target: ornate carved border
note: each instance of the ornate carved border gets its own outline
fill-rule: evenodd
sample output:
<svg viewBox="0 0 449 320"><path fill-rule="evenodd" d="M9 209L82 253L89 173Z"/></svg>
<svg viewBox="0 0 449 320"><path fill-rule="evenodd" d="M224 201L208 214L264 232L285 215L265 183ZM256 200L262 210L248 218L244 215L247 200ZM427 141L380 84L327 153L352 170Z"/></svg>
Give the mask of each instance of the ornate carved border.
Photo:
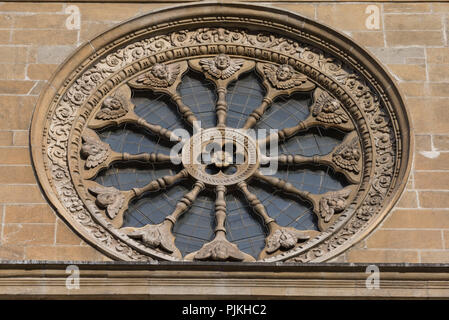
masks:
<svg viewBox="0 0 449 320"><path fill-rule="evenodd" d="M236 3L200 3L160 10L119 25L83 46L61 66L40 98L33 118L31 137L33 162L40 182L50 201L84 239L115 259L130 260L174 259L173 257L145 247L114 228L87 196L78 165L69 165L78 155L82 143L81 134L90 116L107 94L154 63L224 53L280 64L288 64L339 99L352 117L362 144L364 169L359 190L351 203L330 225L325 232L306 243L264 261L325 261L337 255L362 238L376 226L395 203L404 187L410 169L412 137L408 114L400 94L389 75L372 56L343 35L317 23L283 10Z"/></svg>

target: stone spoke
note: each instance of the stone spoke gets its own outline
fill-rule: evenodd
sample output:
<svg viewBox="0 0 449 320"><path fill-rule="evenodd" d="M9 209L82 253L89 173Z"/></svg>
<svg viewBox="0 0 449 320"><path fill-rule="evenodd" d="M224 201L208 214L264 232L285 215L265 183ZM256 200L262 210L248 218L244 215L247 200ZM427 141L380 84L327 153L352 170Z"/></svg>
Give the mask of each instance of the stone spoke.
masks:
<svg viewBox="0 0 449 320"><path fill-rule="evenodd" d="M121 191L113 187L104 187L92 181L87 181L88 188L91 193L96 196L96 202L99 207L105 209L108 216L112 221L112 223L116 228L120 228L123 224L123 219L124 213L128 208L131 201L141 196L147 192L156 192L170 187L179 181L187 177L188 177L187 171L184 169L174 175L167 175L151 181L141 188L134 188L131 190L125 191Z"/></svg>
<svg viewBox="0 0 449 320"><path fill-rule="evenodd" d="M201 260L224 261L256 261L253 257L240 251L237 246L226 239L226 230L225 226L226 212L226 200L225 202L226 187L219 184L216 188L215 215L216 221L216 226L214 231L215 235L214 239L210 242L204 244L200 250L191 253L186 256L184 260Z"/></svg>
<svg viewBox="0 0 449 320"><path fill-rule="evenodd" d="M162 223L155 225L149 224L140 228L129 227L120 229L123 232L129 236L141 240L146 245L155 249L159 249L181 260L182 256L175 244L175 237L172 231L174 225L177 221L179 217L189 209L198 195L205 187L204 183L196 181L193 188L178 201L175 208L171 214L165 218Z"/></svg>
<svg viewBox="0 0 449 320"><path fill-rule="evenodd" d="M175 93L170 94L171 99L173 100L177 107L179 112L181 115L194 130L194 132L200 130L199 122L197 118L194 114L190 107L185 104L182 100L181 96L178 93L174 92Z"/></svg>
<svg viewBox="0 0 449 320"><path fill-rule="evenodd" d="M200 181L196 181L193 188L187 193L186 193L180 201L178 201L174 210L170 215L165 218L165 220L169 222L173 225L176 223L180 216L186 212L192 205L196 199L199 193L205 188L205 184L204 183Z"/></svg>
<svg viewBox="0 0 449 320"><path fill-rule="evenodd" d="M226 232L225 224L226 214L226 202L225 198L226 192L226 187L221 185L220 185L216 187L215 215L216 219L216 227L214 231L217 236L217 234L224 235Z"/></svg>
<svg viewBox="0 0 449 320"><path fill-rule="evenodd" d="M171 131L159 125L147 122L145 119L139 116L134 112L135 106L131 101L131 91L128 85L121 85L111 96L104 99L99 110L97 112L94 119L89 124L89 128L94 129L100 129L111 126L119 126L123 124L133 124L139 127L145 128L153 134L163 138L169 141L180 142L182 141L180 137L176 135Z"/></svg>
<svg viewBox="0 0 449 320"><path fill-rule="evenodd" d="M179 163L181 160L180 156L176 155L176 156L167 155L160 153L143 153L137 154L121 153L113 151L107 143L102 142L96 133L89 129L87 129L82 137L83 141L81 149L81 154L85 160L84 163L84 170L83 175L85 179L91 179L97 175L101 170L110 167L110 165L116 162L140 162L146 164L171 163Z"/></svg>
<svg viewBox="0 0 449 320"><path fill-rule="evenodd" d="M182 138L173 133L174 132L159 125L147 122L146 120L140 117L137 118L131 122L135 122L136 124L148 130L154 134L163 138L170 141L178 142L182 142Z"/></svg>
<svg viewBox="0 0 449 320"><path fill-rule="evenodd" d="M300 190L287 181L285 180L270 176L266 176L259 172L254 173L254 177L269 184L285 193L294 195L312 204L312 209L319 219L319 223L318 227L322 232L326 229L335 213L339 213L346 209L349 202L347 200L355 188L354 184L338 191L333 191L322 194L313 194L309 192Z"/></svg>
<svg viewBox="0 0 449 320"><path fill-rule="evenodd" d="M139 162L143 164L152 164L175 163L180 163L180 157L167 155L160 153L143 153L139 154L119 153L112 151L109 156L101 165L85 171L84 174L86 179L91 179L96 176L102 169L109 168L113 163L120 162L127 162L125 163L134 162Z"/></svg>
<svg viewBox="0 0 449 320"><path fill-rule="evenodd" d="M133 188L132 190L134 194L133 198L135 197L139 197L143 194L147 192L154 192L162 190L172 186L179 181L188 177L188 172L184 169L174 175L167 175L157 179L153 180L146 185L140 188Z"/></svg>
<svg viewBox="0 0 449 320"><path fill-rule="evenodd" d="M264 138L258 140L259 146L268 145L273 142L282 142L302 131L305 131L315 126L320 125L320 122L315 121L313 117L309 116L306 120L299 122L297 125L279 130L271 134Z"/></svg>
<svg viewBox="0 0 449 320"><path fill-rule="evenodd" d="M89 125L89 128L94 129L100 129L111 126L117 127L123 124L132 124L138 127L143 128L149 131L150 133L160 137L168 141L176 142L182 142L182 139L170 130L162 127L162 126L148 122L143 118L137 115L131 110L126 115L115 120L107 120L109 121L101 120L102 121L96 120L92 121Z"/></svg>
<svg viewBox="0 0 449 320"><path fill-rule="evenodd" d="M295 195L306 201L311 203L313 208L318 208L319 204L319 196L311 194L310 192L300 190L295 187L290 183L288 181L271 176L267 176L263 175L259 170L254 175L254 177L262 181L267 183L276 188L281 190L286 193Z"/></svg>
<svg viewBox="0 0 449 320"><path fill-rule="evenodd" d="M218 97L216 105L217 123L217 127L224 127L226 126L226 122L228 107L226 99L227 90L226 87L218 87L217 90Z"/></svg>
<svg viewBox="0 0 449 320"><path fill-rule="evenodd" d="M332 168L335 172L343 174L348 181L353 184L358 183L361 177L361 150L358 141L357 134L356 132L352 132L346 136L342 143L334 148L329 154L322 156L317 156L307 157L299 155L285 154L270 157L262 156L260 161L263 163L277 162L283 165L301 165L310 164L323 165Z"/></svg>
<svg viewBox="0 0 449 320"><path fill-rule="evenodd" d="M246 182L243 181L237 184L238 187L242 192L245 196L248 202L256 214L260 216L263 220L266 226L267 225L269 229L270 227L271 229L270 224L275 223L275 220L268 215L266 211L265 207L261 202L256 195L249 191L248 186Z"/></svg>
<svg viewBox="0 0 449 320"><path fill-rule="evenodd" d="M181 81L183 74L188 70L188 65L186 61L181 61L183 62L169 64L159 63L155 63L150 69L131 80L127 83L132 87L138 89L145 89L160 93L164 93L170 97L177 107L180 114L195 130L199 130L198 121L191 109L182 102L182 97L177 93L177 89Z"/></svg>
<svg viewBox="0 0 449 320"><path fill-rule="evenodd" d="M277 139L277 141L284 141L302 131L305 131L313 127L332 128L348 132L354 130L354 127L347 113L340 102L321 89L320 88L316 88L313 94L313 102L309 108L310 109L310 113L308 117L294 126L282 129L258 141L259 145L265 145Z"/></svg>
<svg viewBox="0 0 449 320"><path fill-rule="evenodd" d="M271 105L273 101L267 94L263 99L261 104L255 109L252 112L248 117L245 123L242 128L245 129L251 129L260 119L266 111Z"/></svg>
<svg viewBox="0 0 449 320"><path fill-rule="evenodd" d="M319 234L319 232L312 230L304 231L289 227L283 227L276 223L275 219L268 216L265 208L255 194L251 193L248 189L246 182L242 182L238 184L239 189L243 192L250 205L259 216L263 219L265 224L268 228L269 232L265 240L266 244L259 256L259 259L263 259L279 250L287 250L291 249L296 245L298 241L305 241ZM266 177L255 172L255 176L260 178L261 177ZM281 186L286 184L284 182L276 183ZM272 178L278 180L277 178ZM298 190L299 192L303 192Z"/></svg>

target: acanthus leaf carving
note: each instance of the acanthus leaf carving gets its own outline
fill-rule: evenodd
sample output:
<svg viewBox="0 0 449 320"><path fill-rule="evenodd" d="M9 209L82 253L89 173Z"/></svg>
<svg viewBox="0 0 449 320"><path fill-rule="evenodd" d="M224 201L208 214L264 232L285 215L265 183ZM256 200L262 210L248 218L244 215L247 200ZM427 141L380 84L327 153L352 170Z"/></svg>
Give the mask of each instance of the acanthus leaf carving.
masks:
<svg viewBox="0 0 449 320"><path fill-rule="evenodd" d="M120 191L113 187L96 186L89 188L89 191L95 195L96 195L96 202L99 207L105 209L109 218L114 219L122 207L124 203L125 197Z"/></svg>
<svg viewBox="0 0 449 320"><path fill-rule="evenodd" d="M241 261L245 260L245 255L238 249L236 245L231 243L223 238L218 238L204 245L199 251L194 254L194 260L224 261Z"/></svg>
<svg viewBox="0 0 449 320"><path fill-rule="evenodd" d="M266 242L266 252L270 254L274 252L279 249L287 250L294 248L298 241L304 241L310 239L310 235L306 232L297 230L293 228L286 228L282 227L273 232L271 236L267 237Z"/></svg>

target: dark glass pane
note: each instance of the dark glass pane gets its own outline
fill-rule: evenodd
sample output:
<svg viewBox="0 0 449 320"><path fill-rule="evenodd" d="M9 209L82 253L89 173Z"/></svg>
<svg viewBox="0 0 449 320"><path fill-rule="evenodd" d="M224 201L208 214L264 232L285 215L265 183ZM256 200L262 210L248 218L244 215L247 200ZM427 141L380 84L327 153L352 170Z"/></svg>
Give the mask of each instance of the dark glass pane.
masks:
<svg viewBox="0 0 449 320"><path fill-rule="evenodd" d="M211 195L205 194L200 194L195 202L186 214L182 215L173 229L176 239L175 243L176 245L183 255L185 255L191 252L198 250L207 242L211 241L214 236L214 221L215 217L214 210L214 200Z"/></svg>
<svg viewBox="0 0 449 320"><path fill-rule="evenodd" d="M215 92L215 86L210 82L205 80L203 75L197 73L189 72L182 78L182 81L178 88L178 91L182 98L182 101L192 110L199 121L201 121L201 127L206 128L215 127L216 123L216 117L215 106L217 98Z"/></svg>
<svg viewBox="0 0 449 320"><path fill-rule="evenodd" d="M257 129L280 129L297 125L301 121L305 120L309 114L309 105L311 102L310 94L298 93L290 97L282 96L277 98L265 113L255 127Z"/></svg>
<svg viewBox="0 0 449 320"><path fill-rule="evenodd" d="M251 255L256 258L265 245L265 233L262 221L256 216L241 193L236 192L228 194L226 197L227 207L227 216L225 224L227 231L227 238L238 246L240 250Z"/></svg>
<svg viewBox="0 0 449 320"><path fill-rule="evenodd" d="M156 136L150 134L146 134L143 130L130 125L125 125L121 127L103 131L99 135L101 140L109 144L111 149L117 152L127 152L131 154L158 152L169 155L172 145L174 144Z"/></svg>
<svg viewBox="0 0 449 320"><path fill-rule="evenodd" d="M143 187L151 181L160 177L167 175L172 175L176 173L176 170L168 168L164 165L150 165L150 164L143 166L128 164L114 164L109 169L104 171L99 174L95 181L104 186L112 186L120 190L130 190L136 187Z"/></svg>
<svg viewBox="0 0 449 320"><path fill-rule="evenodd" d="M150 91L136 90L133 93L132 101L135 105L135 113L146 120L147 122L159 125L166 129L173 130L179 128L189 129L189 127L179 114L176 107L169 97L163 94L155 94Z"/></svg>
<svg viewBox="0 0 449 320"><path fill-rule="evenodd" d="M239 79L231 84L228 88L228 92L226 97L228 105L227 127L241 128L244 124L249 114L260 105L265 94L265 90L259 82L258 78L254 73L250 73L244 75Z"/></svg>

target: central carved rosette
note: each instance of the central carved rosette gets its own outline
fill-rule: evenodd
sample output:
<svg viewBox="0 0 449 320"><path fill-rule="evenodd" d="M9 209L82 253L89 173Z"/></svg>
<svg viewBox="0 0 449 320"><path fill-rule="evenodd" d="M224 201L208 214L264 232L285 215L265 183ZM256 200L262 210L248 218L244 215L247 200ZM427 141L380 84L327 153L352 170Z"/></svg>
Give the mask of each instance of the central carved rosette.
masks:
<svg viewBox="0 0 449 320"><path fill-rule="evenodd" d="M212 128L202 130L192 136L182 149L182 164L187 171L193 178L203 182L207 185L212 186L224 185L228 186L232 185L236 185L240 182L250 178L259 167L259 152L257 142L242 130L230 128Z"/></svg>

